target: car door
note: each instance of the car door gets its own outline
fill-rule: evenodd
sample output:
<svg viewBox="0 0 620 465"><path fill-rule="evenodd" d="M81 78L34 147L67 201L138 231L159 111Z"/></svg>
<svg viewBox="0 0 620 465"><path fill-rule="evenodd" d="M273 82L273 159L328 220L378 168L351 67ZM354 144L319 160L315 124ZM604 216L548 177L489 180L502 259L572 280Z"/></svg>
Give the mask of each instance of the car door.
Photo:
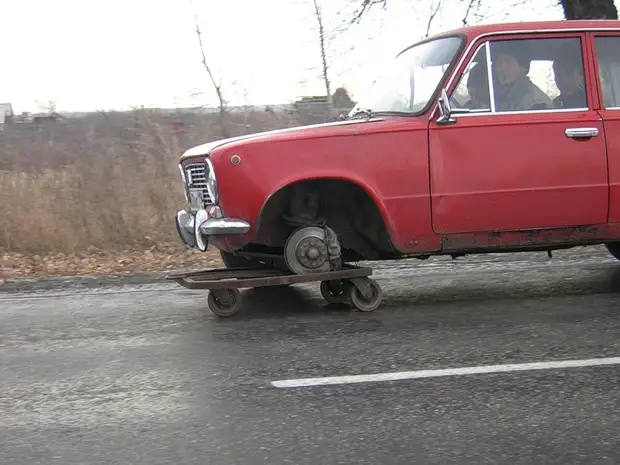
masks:
<svg viewBox="0 0 620 465"><path fill-rule="evenodd" d="M597 82L600 108L599 112L604 124L608 155L610 192L609 199L609 223L620 223L620 57L617 52L620 48L620 31L613 32L596 32L592 34L594 67Z"/></svg>
<svg viewBox="0 0 620 465"><path fill-rule="evenodd" d="M590 61L582 57L587 56L585 34L576 32L563 34L529 34L489 37L472 47L471 60L466 59L458 74L477 63L484 67L487 83L488 103L474 112L458 114L463 109L455 108L452 124L439 124L435 118L429 123L429 145L432 217L434 231L442 235L463 233L558 228L606 223L608 211L607 155L601 118L591 105L593 99L588 74ZM540 104L545 102L545 95L531 89L527 79L548 95L554 92L553 59L563 52L577 63L585 80L584 103L573 107L540 109ZM458 106L468 96L456 95L466 90L469 73L464 73L452 94L451 103ZM510 87L511 79L517 79L517 88L525 89L527 98L516 98L515 87L505 95L502 89ZM525 81L520 73L527 73Z"/></svg>

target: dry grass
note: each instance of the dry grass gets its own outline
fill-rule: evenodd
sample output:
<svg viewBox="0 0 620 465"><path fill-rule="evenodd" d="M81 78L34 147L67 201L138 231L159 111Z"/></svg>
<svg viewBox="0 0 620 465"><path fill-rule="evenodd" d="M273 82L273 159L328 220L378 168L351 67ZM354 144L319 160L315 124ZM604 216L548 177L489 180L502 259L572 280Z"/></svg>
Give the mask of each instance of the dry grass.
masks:
<svg viewBox="0 0 620 465"><path fill-rule="evenodd" d="M118 271L123 267L140 268L141 262L169 268L190 263L194 265L206 259L205 255L195 251L186 251L181 247L173 222L173 215L184 203L177 169L178 157L186 147L217 138L214 122L207 117L189 124L187 135L179 136L162 116L152 112L137 112L131 115L97 115L89 119L77 121L63 121L41 129L8 126L0 136L1 159L0 164L0 253L3 258L0 271L5 277L9 274L64 274L91 270ZM297 124L296 119L271 113L236 116L236 132L254 132ZM209 263L217 259L210 253Z"/></svg>
<svg viewBox="0 0 620 465"><path fill-rule="evenodd" d="M95 248L108 250L123 247L147 248L172 239L171 212L181 199L174 159L180 149L172 144L161 143L159 148L149 144L141 137L137 146L132 149L117 141L95 141L84 149L85 157L66 167L36 169L31 172L0 172L0 194L3 200L0 204L0 216L5 219L0 227L0 242L5 250L32 253L62 252L67 253Z"/></svg>

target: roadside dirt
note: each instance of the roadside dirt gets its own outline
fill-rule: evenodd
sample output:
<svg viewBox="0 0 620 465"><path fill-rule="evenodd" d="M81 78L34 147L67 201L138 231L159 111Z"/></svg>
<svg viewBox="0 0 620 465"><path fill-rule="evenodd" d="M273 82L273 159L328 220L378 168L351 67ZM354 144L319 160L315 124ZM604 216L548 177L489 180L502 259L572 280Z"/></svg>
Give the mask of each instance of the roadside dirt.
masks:
<svg viewBox="0 0 620 465"><path fill-rule="evenodd" d="M223 266L218 249L212 248L205 253L181 247L175 244L140 251L130 250L116 252L91 250L83 253L69 254L25 254L0 252L0 283L14 280L63 277L93 277L142 275L172 271L191 270ZM468 261L473 266L489 262L522 261L549 261L544 252L532 253L477 255L460 258L459 262ZM589 259L614 260L604 246L595 246L555 252L553 260ZM435 257L432 263L452 262L451 257ZM414 260L415 266L428 267L428 262L418 262Z"/></svg>
<svg viewBox="0 0 620 465"><path fill-rule="evenodd" d="M83 253L69 255L65 254L48 254L44 255L9 253L1 254L0 271L0 281L5 280L24 278L33 278L51 276L97 276L123 274L149 273L170 270L206 268L222 266L219 251L215 249L211 249L204 253L194 250L184 249L177 246L153 248L145 251L134 251L128 250L117 252L102 252L93 250Z"/></svg>

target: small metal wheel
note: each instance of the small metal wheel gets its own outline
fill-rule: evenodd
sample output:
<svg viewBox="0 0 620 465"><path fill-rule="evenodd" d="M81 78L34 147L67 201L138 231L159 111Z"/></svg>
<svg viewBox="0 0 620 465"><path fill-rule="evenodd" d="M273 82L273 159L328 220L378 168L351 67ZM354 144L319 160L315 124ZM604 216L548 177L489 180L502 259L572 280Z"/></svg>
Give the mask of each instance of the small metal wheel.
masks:
<svg viewBox="0 0 620 465"><path fill-rule="evenodd" d="M371 312L377 309L381 302L383 295L382 289L377 282L370 278L363 278L358 281L362 286L366 288L367 295L361 292L356 285L352 281L348 291L348 300L353 307L360 311L367 312Z"/></svg>
<svg viewBox="0 0 620 465"><path fill-rule="evenodd" d="M329 303L334 304L344 303L348 300L347 289L345 282L338 280L333 280L331 281L322 281L320 285L320 290L321 294L325 300Z"/></svg>
<svg viewBox="0 0 620 465"><path fill-rule="evenodd" d="M241 295L238 289L231 288L229 289L219 289L210 291L208 295L208 306L211 311L218 316L223 317L228 317L233 315L239 310L241 299Z"/></svg>

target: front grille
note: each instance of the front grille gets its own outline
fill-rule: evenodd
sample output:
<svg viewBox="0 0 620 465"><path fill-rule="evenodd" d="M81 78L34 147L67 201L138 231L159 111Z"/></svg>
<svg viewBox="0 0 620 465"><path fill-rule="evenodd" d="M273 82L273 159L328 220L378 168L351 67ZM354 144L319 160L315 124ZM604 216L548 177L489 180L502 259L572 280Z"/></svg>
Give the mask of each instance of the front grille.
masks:
<svg viewBox="0 0 620 465"><path fill-rule="evenodd" d="M205 205L209 205L213 204L212 200L208 193L207 186L208 165L205 163L200 163L196 164L189 164L184 166L187 181L187 185L191 203L193 204L196 202Z"/></svg>

